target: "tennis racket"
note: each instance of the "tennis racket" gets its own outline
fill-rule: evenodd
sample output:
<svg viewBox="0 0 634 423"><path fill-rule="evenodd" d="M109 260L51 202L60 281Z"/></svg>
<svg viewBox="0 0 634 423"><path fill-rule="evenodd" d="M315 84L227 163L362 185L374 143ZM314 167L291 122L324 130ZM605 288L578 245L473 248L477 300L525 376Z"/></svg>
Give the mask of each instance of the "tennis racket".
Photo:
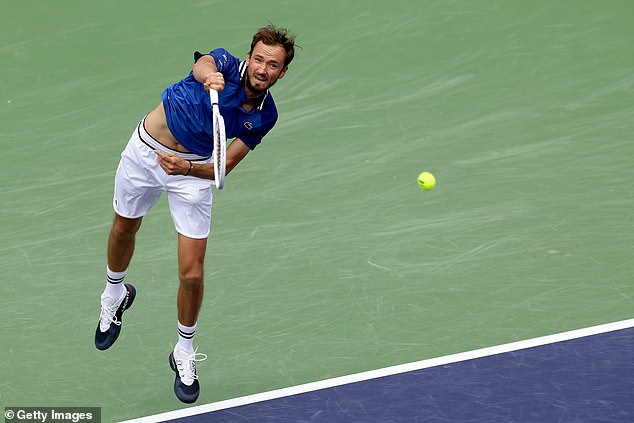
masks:
<svg viewBox="0 0 634 423"><path fill-rule="evenodd" d="M219 111L218 100L218 92L211 88L209 91L213 117L213 152L214 174L214 181L217 189L222 189L224 185L224 181L226 173L226 136L224 120Z"/></svg>

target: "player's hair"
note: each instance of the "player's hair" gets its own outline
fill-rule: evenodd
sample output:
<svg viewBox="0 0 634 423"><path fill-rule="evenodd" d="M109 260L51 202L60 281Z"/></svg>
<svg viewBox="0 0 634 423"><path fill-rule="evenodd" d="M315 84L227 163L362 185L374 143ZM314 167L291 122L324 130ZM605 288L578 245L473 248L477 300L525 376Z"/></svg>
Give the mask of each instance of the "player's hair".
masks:
<svg viewBox="0 0 634 423"><path fill-rule="evenodd" d="M295 49L295 35L291 34L287 28L277 27L271 23L270 23L265 27L260 28L254 35L252 40L250 54L252 53L255 46L261 40L264 44L272 46L277 45L281 45L285 50L285 57L284 66L288 66L294 57Z"/></svg>

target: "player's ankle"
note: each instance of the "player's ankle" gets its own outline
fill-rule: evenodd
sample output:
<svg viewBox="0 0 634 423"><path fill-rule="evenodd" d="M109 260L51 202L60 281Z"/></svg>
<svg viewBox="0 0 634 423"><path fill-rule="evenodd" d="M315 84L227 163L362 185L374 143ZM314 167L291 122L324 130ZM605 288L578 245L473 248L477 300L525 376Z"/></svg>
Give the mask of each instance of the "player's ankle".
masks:
<svg viewBox="0 0 634 423"><path fill-rule="evenodd" d="M187 351L193 351L193 340L196 331L197 323L192 326L187 326L178 321L178 342L175 349L181 348Z"/></svg>

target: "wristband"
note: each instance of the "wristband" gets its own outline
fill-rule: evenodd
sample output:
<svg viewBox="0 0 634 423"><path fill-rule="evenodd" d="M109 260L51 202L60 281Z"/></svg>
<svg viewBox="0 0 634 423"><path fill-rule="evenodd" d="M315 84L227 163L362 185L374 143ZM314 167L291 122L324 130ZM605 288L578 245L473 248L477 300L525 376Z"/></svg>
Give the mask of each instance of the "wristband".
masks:
<svg viewBox="0 0 634 423"><path fill-rule="evenodd" d="M184 176L188 176L191 172L193 168L193 164L190 160L189 162L190 166L188 170L184 175Z"/></svg>

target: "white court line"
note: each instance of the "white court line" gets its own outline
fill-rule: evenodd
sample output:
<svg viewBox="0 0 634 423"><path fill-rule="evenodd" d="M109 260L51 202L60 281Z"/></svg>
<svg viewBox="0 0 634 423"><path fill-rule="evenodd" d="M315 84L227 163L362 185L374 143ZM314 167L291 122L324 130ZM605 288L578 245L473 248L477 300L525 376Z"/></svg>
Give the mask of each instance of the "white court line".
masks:
<svg viewBox="0 0 634 423"><path fill-rule="evenodd" d="M546 336L455 354L383 368L345 376L328 379L261 393L221 401L193 407L125 421L120 423L154 423L250 404L339 386L417 370L495 355L554 343L619 330L634 327L634 319L620 321Z"/></svg>

